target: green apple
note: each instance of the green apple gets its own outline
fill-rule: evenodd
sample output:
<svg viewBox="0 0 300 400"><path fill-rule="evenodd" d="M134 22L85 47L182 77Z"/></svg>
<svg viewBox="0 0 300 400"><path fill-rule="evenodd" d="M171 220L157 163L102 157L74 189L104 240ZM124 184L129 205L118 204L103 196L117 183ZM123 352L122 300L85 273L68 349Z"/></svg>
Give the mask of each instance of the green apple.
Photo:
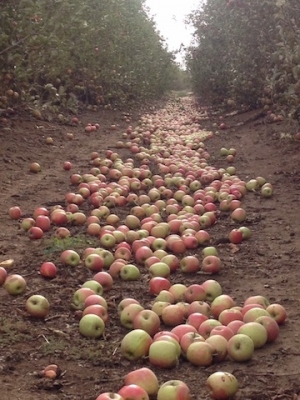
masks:
<svg viewBox="0 0 300 400"><path fill-rule="evenodd" d="M215 298L211 304L211 315L212 313L213 317L218 318L221 312L226 309L229 309L235 306L235 303L232 297L228 295L224 294L222 294Z"/></svg>
<svg viewBox="0 0 300 400"><path fill-rule="evenodd" d="M268 183L265 183L261 188L261 193L262 197L268 198L272 197L274 189L273 191L273 189L272 185Z"/></svg>
<svg viewBox="0 0 300 400"><path fill-rule="evenodd" d="M3 286L8 293L12 295L16 295L23 294L26 290L27 286L26 281L21 275L17 274L14 274L7 276Z"/></svg>
<svg viewBox="0 0 300 400"><path fill-rule="evenodd" d="M40 295L31 295L27 300L25 306L27 311L30 315L30 316L38 318L45 318L48 314L50 309L50 305L49 302L44 296Z"/></svg>
<svg viewBox="0 0 300 400"><path fill-rule="evenodd" d="M120 272L120 276L123 281L132 281L139 280L141 275L138 267L132 264L126 264L121 268Z"/></svg>
<svg viewBox="0 0 300 400"><path fill-rule="evenodd" d="M227 344L227 349L229 357L233 360L238 362L242 362L250 360L252 357L255 349L253 341L248 335L242 334L241 333L235 335L231 338L229 340Z"/></svg>
<svg viewBox="0 0 300 400"><path fill-rule="evenodd" d="M98 316L94 314L86 314L86 315L82 317L79 323L79 331L83 336L92 338L96 338L100 337L103 333L105 329L105 325L102 319Z"/></svg>
<svg viewBox="0 0 300 400"><path fill-rule="evenodd" d="M243 240L247 240L250 239L251 235L252 235L251 230L247 227L243 226L238 228L239 231L243 233L242 234Z"/></svg>
<svg viewBox="0 0 300 400"><path fill-rule="evenodd" d="M164 301L155 301L152 305L151 310L155 312L159 317L161 317L163 309L169 305L171 304L171 303Z"/></svg>
<svg viewBox="0 0 300 400"><path fill-rule="evenodd" d="M149 270L148 270L151 277L165 277L165 278L169 277L170 273L170 268L166 263L162 262L156 262L149 267Z"/></svg>
<svg viewBox="0 0 300 400"><path fill-rule="evenodd" d="M159 340L152 343L149 349L149 362L154 366L162 368L171 368L175 367L178 363L178 356L177 349L174 343L164 340Z"/></svg>
<svg viewBox="0 0 300 400"><path fill-rule="evenodd" d="M255 295L247 298L244 303L244 306L250 304L258 304L262 306L265 310L270 304L270 301L265 297L261 295Z"/></svg>
<svg viewBox="0 0 300 400"><path fill-rule="evenodd" d="M218 251L216 247L212 246L208 246L204 248L203 247L202 253L203 257L210 256L210 255L217 256L218 256Z"/></svg>
<svg viewBox="0 0 300 400"><path fill-rule="evenodd" d="M154 342L159 341L165 341L170 342L174 344L176 348L177 357L180 357L182 353L181 344L180 346L179 339L178 341L175 333L175 337L170 335L171 332L167 333L169 334L165 333L166 334L162 333L165 331L159 331L154 337Z"/></svg>
<svg viewBox="0 0 300 400"><path fill-rule="evenodd" d="M159 389L157 395L157 400L189 400L192 398L189 387L182 381L180 380L171 380L162 384Z"/></svg>
<svg viewBox="0 0 300 400"><path fill-rule="evenodd" d="M133 303L128 305L121 311L120 316L120 320L122 325L128 329L133 329L133 325L135 317L137 316L140 311L144 310L144 308L139 304Z"/></svg>
<svg viewBox="0 0 300 400"><path fill-rule="evenodd" d="M228 149L227 149L223 147L223 148L220 149L220 155L222 156L226 156L230 153L228 153Z"/></svg>
<svg viewBox="0 0 300 400"><path fill-rule="evenodd" d="M220 283L215 280L211 279L207 280L202 283L202 287L204 290L206 294L206 296L205 300L212 302L214 299L222 294L222 288L220 284Z"/></svg>
<svg viewBox="0 0 300 400"><path fill-rule="evenodd" d="M120 316L122 311L123 311L125 307L131 304L140 304L136 299L127 297L129 298L123 298L119 303L117 306L117 311L119 316Z"/></svg>
<svg viewBox="0 0 300 400"><path fill-rule="evenodd" d="M96 294L100 296L103 294L103 288L101 284L98 281L94 280L88 280L81 286L84 288L88 288L94 291L95 293Z"/></svg>
<svg viewBox="0 0 300 400"><path fill-rule="evenodd" d="M124 336L121 342L121 353L123 357L131 361L135 361L139 359L148 355L149 348L152 343L152 339L150 335L145 331L141 329L134 329L128 333Z"/></svg>
<svg viewBox="0 0 300 400"><path fill-rule="evenodd" d="M246 323L250 322L254 322L258 317L263 316L270 316L270 313L265 309L257 307L254 307L245 312L245 313L243 316L243 321ZM242 312L243 314L243 309Z"/></svg>
<svg viewBox="0 0 300 400"><path fill-rule="evenodd" d="M255 191L259 188L259 184L257 180L255 179L250 179L250 180L246 182L246 189L249 191Z"/></svg>
<svg viewBox="0 0 300 400"><path fill-rule="evenodd" d="M179 283L175 284L174 284L169 288L169 292L174 296L175 302L184 301L185 295L186 289L187 291L187 286L183 284Z"/></svg>
<svg viewBox="0 0 300 400"><path fill-rule="evenodd" d="M110 266L115 260L114 256L109 250L101 248L102 247L97 247L94 251L94 253L98 254L103 258L104 264L104 268L107 269L110 267Z"/></svg>
<svg viewBox="0 0 300 400"><path fill-rule="evenodd" d="M92 289L84 287L83 287L79 289L75 291L75 292L73 295L73 304L72 302L73 307L79 310L83 310L85 307L85 301L88 296L92 295L96 294L95 293Z"/></svg>
<svg viewBox="0 0 300 400"><path fill-rule="evenodd" d="M227 345L228 341L227 340L224 336L218 335L214 335L207 338L206 341L208 343L212 346L213 350L213 361L216 362L220 362L226 359L228 353L227 350Z"/></svg>
<svg viewBox="0 0 300 400"><path fill-rule="evenodd" d="M76 265L77 267L80 263L80 257L78 253L76 251L72 250L68 249L70 250L65 250L62 252L60 257L62 264L75 267Z"/></svg>
<svg viewBox="0 0 300 400"><path fill-rule="evenodd" d="M156 302L160 301L161 302L167 302L172 304L175 303L175 296L167 290L162 290L156 297L154 301Z"/></svg>
<svg viewBox="0 0 300 400"><path fill-rule="evenodd" d="M258 322L249 322L244 324L244 325L240 327L237 333L240 334L244 334L250 337L252 340L254 344L254 348L260 348L264 346L267 341L268 337L266 328Z"/></svg>

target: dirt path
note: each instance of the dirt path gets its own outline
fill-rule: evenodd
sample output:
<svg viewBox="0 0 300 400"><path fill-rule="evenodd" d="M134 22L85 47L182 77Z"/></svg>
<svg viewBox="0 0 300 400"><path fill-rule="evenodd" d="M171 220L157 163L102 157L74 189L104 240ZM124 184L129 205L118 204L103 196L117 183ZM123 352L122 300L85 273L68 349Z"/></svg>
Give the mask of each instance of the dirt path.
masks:
<svg viewBox="0 0 300 400"><path fill-rule="evenodd" d="M68 179L72 172L88 172L90 165L90 153L95 150L103 157L108 147L118 152L123 159L133 156L125 149L116 149L115 145L128 125L120 112L101 112L82 115L80 127L66 127L58 124L15 118L8 127L0 127L1 196L0 201L0 261L10 258L15 258L15 264L10 272L23 274L28 281L28 292L24 296L12 298L0 287L0 360L1 400L50 400L54 399L95 400L100 392L118 390L122 385L121 377L135 367L147 365L147 361L132 364L122 359L116 350L123 335L127 332L118 321L116 305L122 297L136 297L145 306L153 300L145 291L143 282L136 282L129 286L117 281L108 296L110 317L105 340L95 341L84 339L78 333L78 322L69 306L74 290L90 276L85 270L75 274L61 270L57 277L50 282L44 280L37 274L41 263L47 260L57 261L60 253L54 247L52 252L45 252L45 245L51 241L50 233L41 241L31 241L19 228L19 224L9 219L8 207L19 204L26 216L30 216L35 208L42 205L50 206L64 201L65 193L73 190ZM275 195L267 201L254 193L249 194L242 200L247 212L247 224L251 229L253 238L239 246L237 253L227 244L219 244L218 249L225 266L217 278L225 292L233 296L240 305L249 295L260 294L283 305L288 310L288 320L280 331L280 336L276 342L256 351L252 360L244 365L228 361L203 369L198 369L183 361L176 369L170 371L154 369L161 382L170 379L181 379L189 385L195 400L210 398L204 384L207 376L216 369L234 372L240 383L237 400L296 400L300 394L298 367L299 359L299 331L300 325L299 298L300 272L299 268L300 242L300 221L299 206L300 173L298 166L300 143L278 138L280 134L291 129L287 123L257 125L253 122L237 128L236 123L247 120L251 112L227 119L229 128L207 142L207 148L211 156L211 164L221 168L228 165L219 154L220 147L235 147L237 151L235 166L239 177L245 180L262 175L275 186ZM48 322L33 321L24 314L24 301L28 294L37 292L46 295L52 305L51 318ZM66 374L53 383L36 377L34 373L50 363L58 363ZM225 216L209 231L215 238L227 235L230 224L229 217ZM202 275L184 277L179 273L172 277L172 283L184 281L188 284L205 280ZM86 122L98 122L101 130L86 134L83 128ZM28 166L34 160L42 165L42 172L38 174L28 173ZM75 165L71 171L63 171L62 164L67 159ZM50 135L55 145L47 145L44 139ZM73 141L66 138L66 132L74 133ZM205 123L209 130L216 119ZM111 123L118 125L116 130L110 130ZM89 241L80 244L83 249L89 245ZM137 112L131 124L135 125L138 117Z"/></svg>

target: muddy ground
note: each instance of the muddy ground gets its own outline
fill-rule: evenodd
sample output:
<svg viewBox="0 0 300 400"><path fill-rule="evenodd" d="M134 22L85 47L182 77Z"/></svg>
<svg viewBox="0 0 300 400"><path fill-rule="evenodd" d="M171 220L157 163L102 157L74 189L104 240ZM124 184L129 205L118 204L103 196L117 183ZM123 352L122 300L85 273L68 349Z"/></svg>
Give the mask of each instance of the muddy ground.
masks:
<svg viewBox="0 0 300 400"><path fill-rule="evenodd" d="M147 360L131 363L121 358L119 348L120 341L127 331L120 326L116 306L122 297L135 297L146 307L154 299L147 293L144 280L129 284L116 280L112 290L105 295L109 303L109 319L105 339L91 340L81 337L78 331L78 321L70 307L73 292L92 274L81 268L72 272L61 267L59 260L61 249L55 245L49 232L42 240L31 241L19 226L19 222L9 219L8 208L19 204L25 216L30 216L36 207L63 204L65 193L72 190L69 177L72 172L84 173L90 169L90 153L97 150L102 157L109 148L119 153L123 159L133 156L126 149L115 149L115 145L128 125L120 111L106 111L79 114L80 124L76 127L38 120L25 115L13 116L6 125L0 125L1 196L0 201L0 261L13 257L15 264L8 272L22 274L28 282L28 289L24 295L13 297L0 287L0 362L1 400L49 400L53 399L94 400L103 391L118 391L123 384L122 375L139 366L148 366ZM242 200L247 212L246 225L252 229L252 238L238 246L238 252L226 243L217 245L224 264L223 271L215 278L221 283L224 292L233 296L240 305L249 295L260 294L275 302L281 303L288 311L288 318L281 330L277 341L256 351L252 360L244 365L228 361L205 368L197 368L182 360L174 370L161 370L153 368L161 382L171 379L181 379L189 385L194 399L210 399L205 383L209 374L217 370L233 371L241 384L236 400L294 400L300 398L300 347L299 338L300 318L299 303L300 271L299 267L300 245L300 224L299 201L300 180L299 159L300 143L285 135L297 132L297 126L285 121L270 124L252 118L259 111L250 111L226 118L228 128L206 142L211 158L210 163L221 168L228 165L218 153L221 147L235 147L237 151L235 166L240 177L245 180L262 175L275 186L275 195L270 199L264 199L251 192ZM28 317L24 308L26 297L36 292L47 297L51 304L51 312L46 321L34 320ZM35 373L50 363L57 363L63 371L61 378L51 381L37 377ZM41 263L47 260L56 262L59 269L57 277L49 282L38 274ZM219 238L226 234L231 223L227 215L209 230L213 238ZM204 275L183 276L178 272L171 277L172 282L188 283L205 281ZM72 243L79 252L92 244L90 237L81 234L81 239ZM83 128L87 122L100 123L100 131L85 133ZM41 163L42 171L36 175L29 172L29 164L34 161ZM74 163L71 171L63 171L62 164L66 159ZM219 119L217 115L202 124L209 129ZM140 114L135 112L130 123L135 127ZM49 146L44 140L50 135L55 143ZM73 132L74 140L66 139L67 132ZM123 217L129 209L116 211ZM116 123L117 129L111 132L110 125Z"/></svg>

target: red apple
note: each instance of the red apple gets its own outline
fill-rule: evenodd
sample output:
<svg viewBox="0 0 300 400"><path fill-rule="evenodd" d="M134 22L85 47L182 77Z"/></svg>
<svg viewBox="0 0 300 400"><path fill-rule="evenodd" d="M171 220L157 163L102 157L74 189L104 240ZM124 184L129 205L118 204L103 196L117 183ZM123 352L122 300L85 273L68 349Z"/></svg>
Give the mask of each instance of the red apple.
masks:
<svg viewBox="0 0 300 400"><path fill-rule="evenodd" d="M63 164L63 169L69 171L72 167L72 163L68 161L65 161Z"/></svg>
<svg viewBox="0 0 300 400"><path fill-rule="evenodd" d="M287 313L285 309L282 305L275 303L271 304L266 308L266 310L275 321L280 325L284 323L287 317Z"/></svg>
<svg viewBox="0 0 300 400"><path fill-rule="evenodd" d="M241 243L243 239L243 235L241 231L238 229L232 229L229 234L228 237L231 243L236 244L237 244Z"/></svg>
<svg viewBox="0 0 300 400"><path fill-rule="evenodd" d="M41 228L43 232L49 231L51 226L50 218L48 216L42 215L38 215L35 221L35 226Z"/></svg>
<svg viewBox="0 0 300 400"><path fill-rule="evenodd" d="M197 312L189 315L186 321L186 324L193 326L198 331L199 328L202 323L203 322L208 319L208 316L205 315L201 313L197 313Z"/></svg>
<svg viewBox="0 0 300 400"><path fill-rule="evenodd" d="M11 207L10 207L9 211L9 215L11 219L16 220L20 219L22 215L22 212L20 208L21 207L15 206Z"/></svg>
<svg viewBox="0 0 300 400"><path fill-rule="evenodd" d="M35 162L34 162L32 163L31 163L29 168L30 172L37 173L41 171L41 167L39 163Z"/></svg>
<svg viewBox="0 0 300 400"><path fill-rule="evenodd" d="M256 319L255 322L257 322L264 326L267 332L267 342L270 342L268 343L275 341L279 334L279 328L278 324L274 318L267 316L261 316Z"/></svg>
<svg viewBox="0 0 300 400"><path fill-rule="evenodd" d="M57 272L57 268L55 264L51 262L45 262L41 265L40 269L40 273L43 277L52 279L56 277Z"/></svg>
<svg viewBox="0 0 300 400"><path fill-rule="evenodd" d="M200 262L198 257L194 256L190 255L192 256L186 256L181 259L180 264L180 268L182 272L187 273L195 273L199 271L200 266Z"/></svg>
<svg viewBox="0 0 300 400"><path fill-rule="evenodd" d="M199 341L204 342L205 340L201 335L196 332L187 332L182 336L180 340L180 344L182 351L183 355L186 356L186 353L189 346L193 343Z"/></svg>
<svg viewBox="0 0 300 400"><path fill-rule="evenodd" d="M222 336L228 341L234 334L230 328L227 326L221 325L213 328L210 333L210 336L218 335Z"/></svg>
<svg viewBox="0 0 300 400"><path fill-rule="evenodd" d="M245 322L239 320L235 320L228 323L230 324L226 325L231 329L235 336L236 333L237 334L238 331L241 326L245 324Z"/></svg>
<svg viewBox="0 0 300 400"><path fill-rule="evenodd" d="M210 336L211 331L217 326L221 326L221 323L217 320L209 318L210 319L205 320L200 326L198 330L198 333L206 339Z"/></svg>
<svg viewBox="0 0 300 400"><path fill-rule="evenodd" d="M213 274L219 273L222 265L220 258L214 255L207 255L202 261L202 271L205 272Z"/></svg>
<svg viewBox="0 0 300 400"><path fill-rule="evenodd" d="M171 284L169 280L163 277L154 277L150 279L149 286L149 293L153 295L157 295L163 290L169 290L169 289L171 286Z"/></svg>
<svg viewBox="0 0 300 400"><path fill-rule="evenodd" d="M100 317L103 321L106 324L108 320L108 314L107 309L103 306L99 304L92 304L94 305L85 306L82 316L84 316L88 314L94 314ZM92 295L91 295L87 297L84 304L86 304L86 300L91 296L94 296Z"/></svg>
<svg viewBox="0 0 300 400"><path fill-rule="evenodd" d="M101 272L97 272L94 276L93 279L101 284L103 288L103 291L106 292L110 290L112 288L113 284L113 279L111 275L108 272L104 271L99 271Z"/></svg>
<svg viewBox="0 0 300 400"><path fill-rule="evenodd" d="M106 309L108 308L106 300L101 295L95 294L91 294L87 297L85 298L84 303L84 308L85 308L92 305L96 305L98 304L102 306Z"/></svg>
<svg viewBox="0 0 300 400"><path fill-rule="evenodd" d="M0 286L3 285L6 279L8 274L7 273L6 269L4 267L0 267Z"/></svg>
<svg viewBox="0 0 300 400"><path fill-rule="evenodd" d="M41 239L42 238L44 234L42 229L38 227L34 226L28 230L28 235L31 240Z"/></svg>
<svg viewBox="0 0 300 400"><path fill-rule="evenodd" d="M124 398L120 395L117 393L109 392L105 392L101 394L95 399L98 400L124 400Z"/></svg>
<svg viewBox="0 0 300 400"><path fill-rule="evenodd" d="M188 303L192 303L194 301L204 301L206 297L206 293L202 285L198 284L193 284L189 286L188 286L185 292L184 293L184 298Z"/></svg>
<svg viewBox="0 0 300 400"><path fill-rule="evenodd" d="M183 323L184 321L184 312L181 307L180 308L177 304L175 305L171 304L163 309L161 318L164 324L170 326L175 326Z"/></svg>

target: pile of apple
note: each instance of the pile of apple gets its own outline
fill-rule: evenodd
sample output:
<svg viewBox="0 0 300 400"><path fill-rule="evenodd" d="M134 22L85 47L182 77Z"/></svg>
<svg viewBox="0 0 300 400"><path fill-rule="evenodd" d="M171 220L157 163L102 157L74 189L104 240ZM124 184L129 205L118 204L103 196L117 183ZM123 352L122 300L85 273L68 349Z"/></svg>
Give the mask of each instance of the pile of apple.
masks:
<svg viewBox="0 0 300 400"><path fill-rule="evenodd" d="M173 284L169 290L163 290L157 297L151 308L145 309L137 300L129 298L122 300L118 307L121 325L131 330L123 339L121 345L121 351L124 358L134 361L147 356L151 365L162 368L171 368L176 366L182 356L195 366L208 366L215 362L220 362L228 357L236 362L249 361L253 355L254 350L274 341L279 335L279 325L283 324L286 318L286 311L281 304L270 304L265 297L258 295L247 298L242 306L237 306L231 296L222 293L222 288L216 280L207 280L201 285L194 284L188 287L182 284ZM196 300L190 295L196 293L201 300Z"/></svg>
<svg viewBox="0 0 300 400"><path fill-rule="evenodd" d="M87 133L99 130L100 126L98 123L92 124L93 123L88 123L85 127L85 132L87 132Z"/></svg>
<svg viewBox="0 0 300 400"><path fill-rule="evenodd" d="M62 239L72 236L72 226L81 227L84 233L98 240L99 246L84 248L81 254L72 249L63 251L57 265L49 261L42 262L40 273L43 277L53 279L61 268L85 267L94 275L74 292L72 306L80 320L79 329L82 336L98 338L103 335L109 315L104 293L111 289L116 278L128 282L140 279L143 274L149 277L149 293L156 296L154 302L146 309L134 299L124 299L118 306L121 324L131 330L122 340L121 349L122 355L130 360L148 357L151 364L157 367L174 368L182 357L195 365L206 366L229 357L237 362L250 359L255 349L276 339L279 331L278 325L284 322L287 313L279 304L271 304L261 296L247 299L242 307L237 306L231 297L222 293L222 287L213 279L186 287L183 283L171 284L169 276L177 271L187 274L218 274L223 266L217 248L211 245L210 227L217 223L221 213L227 213L235 227L228 232L228 240L237 245L251 237L251 230L242 224L248 219L241 200L249 192L261 192L262 197L272 197L273 186L261 177L244 181L239 178L233 165L218 169L208 163L210 156L205 148L204 141L213 137L212 132L204 131L192 111L183 112L171 105L154 115L146 114L135 129L129 125L116 147L129 149L133 158L122 159L117 152L108 149L102 158L96 150L91 153L88 173L71 173L70 182L74 190L65 194L65 206L57 205L50 209L41 206L35 209L31 217L22 218L22 211L18 206L10 207L9 214L12 219L21 221L21 227L32 241L40 239L46 234ZM48 300L40 295L32 295L26 302L26 310L32 317L45 318L51 309ZM26 289L26 280L19 274L8 275L0 268L0 281L10 294L23 294ZM220 154L227 157L227 163L233 164L237 150L221 148ZM202 246L202 255L187 255L186 251L194 251ZM119 217L118 208L129 210L125 217ZM161 400L168 399L165 394L156 397ZM97 129L97 124L86 127L92 130ZM131 397L139 400L148 397ZM181 399L190 399L187 394ZM181 385L172 384L173 388Z"/></svg>
<svg viewBox="0 0 300 400"><path fill-rule="evenodd" d="M124 378L124 386L116 393L110 392L106 392L99 395L96 400L124 400L128 399L141 400L149 400L150 397L156 396L156 400L191 400L192 398L189 387L182 380L171 380L159 385L158 378L151 369L145 367L133 371L127 374ZM232 374L225 372L215 372L208 377L206 384L211 389L211 393L214 398L219 400L231 398L237 391L238 387L238 383L236 379Z"/></svg>

